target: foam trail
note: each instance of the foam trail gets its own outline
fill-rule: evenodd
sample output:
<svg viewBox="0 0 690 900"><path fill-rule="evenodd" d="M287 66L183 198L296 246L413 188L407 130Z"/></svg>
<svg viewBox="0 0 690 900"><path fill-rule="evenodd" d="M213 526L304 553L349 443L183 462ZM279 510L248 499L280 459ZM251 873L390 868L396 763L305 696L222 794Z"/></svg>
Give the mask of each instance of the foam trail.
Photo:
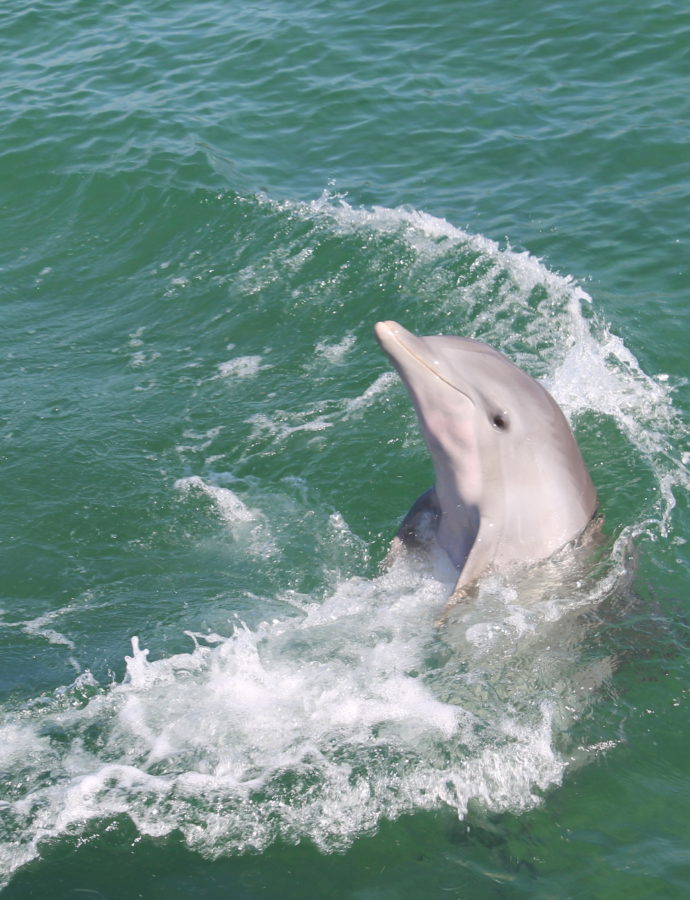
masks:
<svg viewBox="0 0 690 900"><path fill-rule="evenodd" d="M189 845L209 855L262 848L278 838L294 842L308 837L326 852L345 847L382 818L449 804L464 816L471 798L478 798L490 809L524 809L538 802L539 792L560 782L568 762L553 746L553 729L581 699L569 694L566 682L537 706L523 704L531 683L516 684L512 693L489 702L490 691L457 677L455 655L435 674L424 674L437 641L433 618L443 606L447 586L401 565L383 577L342 581L323 603L302 602L302 615L265 623L253 630L239 625L230 636L195 634L193 650L157 661L134 639L124 682L101 689L80 708L73 707L69 693L28 716L5 714L0 731L9 788L5 809L12 826L0 843L0 862L5 872L38 852L39 841L82 829L88 820L129 815L140 833L160 836L179 830ZM19 857L11 835L22 834L22 853ZM454 684L452 699L443 697L448 677Z"/></svg>

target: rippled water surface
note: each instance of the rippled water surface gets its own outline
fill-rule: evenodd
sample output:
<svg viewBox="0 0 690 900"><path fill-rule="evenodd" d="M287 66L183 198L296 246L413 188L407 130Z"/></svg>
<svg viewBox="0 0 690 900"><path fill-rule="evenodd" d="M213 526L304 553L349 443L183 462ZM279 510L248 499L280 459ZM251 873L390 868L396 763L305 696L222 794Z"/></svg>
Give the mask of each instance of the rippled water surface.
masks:
<svg viewBox="0 0 690 900"><path fill-rule="evenodd" d="M356 3L38 2L7 1L0 12L4 125L0 134L2 347L0 577L0 885L3 897L367 898L684 897L690 873L688 726L688 338L690 17L682 3L624 4ZM406 561L381 569L396 524L432 479L431 467L409 400L371 335L378 319L396 319L417 333L456 333L491 342L550 389L570 419L598 490L604 521L598 553L566 576L558 559L542 564L521 583L487 575L475 599L442 616L450 585Z"/></svg>

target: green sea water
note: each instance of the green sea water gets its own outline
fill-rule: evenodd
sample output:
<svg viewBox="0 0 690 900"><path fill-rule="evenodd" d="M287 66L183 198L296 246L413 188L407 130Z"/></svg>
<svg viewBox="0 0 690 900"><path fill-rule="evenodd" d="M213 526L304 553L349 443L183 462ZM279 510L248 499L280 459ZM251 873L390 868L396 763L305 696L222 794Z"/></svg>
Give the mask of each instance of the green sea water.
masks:
<svg viewBox="0 0 690 900"><path fill-rule="evenodd" d="M0 409L0 890L3 898L459 898L682 898L690 881L690 598L687 353L690 240L690 12L678 1L649 3L322 2L7 0L0 9L0 275L2 390ZM380 569L398 522L433 475L408 397L371 335L378 319L396 319L418 334L460 334L487 340L548 386L570 419L598 490L604 518L602 552L575 583L547 565L534 572L535 592L488 575L475 599L438 626L449 585L409 565Z"/></svg>

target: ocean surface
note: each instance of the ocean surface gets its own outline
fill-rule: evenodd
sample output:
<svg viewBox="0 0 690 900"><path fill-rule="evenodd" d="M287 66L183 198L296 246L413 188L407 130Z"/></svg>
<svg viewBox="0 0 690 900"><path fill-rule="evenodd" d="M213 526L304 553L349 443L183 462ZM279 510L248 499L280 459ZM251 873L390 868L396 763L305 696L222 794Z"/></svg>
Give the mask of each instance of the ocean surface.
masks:
<svg viewBox="0 0 690 900"><path fill-rule="evenodd" d="M690 13L686 2L429 2L150 0L4 0L0 9L0 362L0 893L3 898L238 898L363 900L686 897L690 880L690 602L689 506ZM571 422L598 490L604 522L600 549L577 579L560 579L556 564L537 567L530 590L490 574L474 599L439 621L450 586L408 563L382 569L391 536L433 474L409 399L371 334L378 319L395 319L417 334L461 334L490 342L551 389Z"/></svg>

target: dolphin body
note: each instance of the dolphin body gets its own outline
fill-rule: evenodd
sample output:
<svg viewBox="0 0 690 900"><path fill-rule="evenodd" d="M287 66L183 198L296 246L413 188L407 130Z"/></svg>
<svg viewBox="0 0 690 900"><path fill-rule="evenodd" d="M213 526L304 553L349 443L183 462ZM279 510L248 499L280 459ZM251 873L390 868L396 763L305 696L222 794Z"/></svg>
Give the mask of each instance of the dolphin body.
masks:
<svg viewBox="0 0 690 900"><path fill-rule="evenodd" d="M394 321L378 322L373 330L380 345L395 366L412 400L435 471L435 485L417 500L403 521L392 546L393 552L401 545L443 550L459 573L454 593L458 594L487 570L506 571L517 565L543 560L578 536L586 527L597 509L597 494L565 415L548 392L501 353L476 340L454 336L416 336Z"/></svg>

